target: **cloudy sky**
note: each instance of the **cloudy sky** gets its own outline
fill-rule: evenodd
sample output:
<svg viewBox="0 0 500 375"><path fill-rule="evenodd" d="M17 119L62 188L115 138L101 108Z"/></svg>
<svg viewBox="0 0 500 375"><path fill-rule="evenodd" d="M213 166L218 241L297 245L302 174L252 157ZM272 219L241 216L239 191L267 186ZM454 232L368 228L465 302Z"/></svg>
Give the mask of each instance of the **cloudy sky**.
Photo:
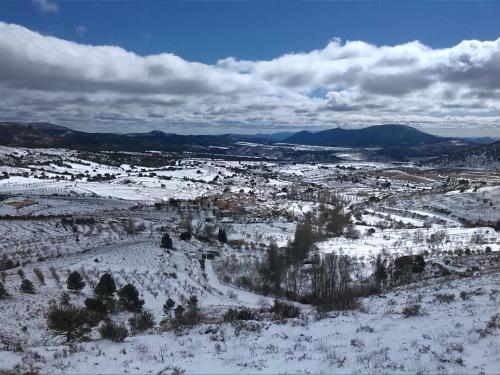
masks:
<svg viewBox="0 0 500 375"><path fill-rule="evenodd" d="M181 133L248 133L363 126L387 123L409 124L433 133L447 135L500 136L500 2L354 2L140 2L21 0L0 2L0 120L44 121L88 131L139 132L156 129Z"/></svg>

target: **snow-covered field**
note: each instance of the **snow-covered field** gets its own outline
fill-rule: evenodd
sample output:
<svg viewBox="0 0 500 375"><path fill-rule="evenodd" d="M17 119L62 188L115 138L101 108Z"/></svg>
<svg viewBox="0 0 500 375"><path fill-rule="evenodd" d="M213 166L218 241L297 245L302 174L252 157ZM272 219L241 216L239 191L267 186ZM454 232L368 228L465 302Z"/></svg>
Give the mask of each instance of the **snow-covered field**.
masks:
<svg viewBox="0 0 500 375"><path fill-rule="evenodd" d="M377 231L370 236L364 236L359 239L347 239L343 237L334 238L318 243L319 250L326 252L333 251L356 257L375 257L382 251L390 254L405 255L418 254L427 251L431 252L435 249L441 252L452 251L456 249L463 249L468 248L472 251L482 252L488 246L494 251L500 251L500 234L489 228L449 228L445 230L447 237L441 244L435 245L427 241L433 233L439 232L444 229L432 228L430 229L388 229ZM474 239L478 237L484 238L484 243L477 243ZM423 242L414 240L418 237L423 237ZM358 227L365 231L367 227Z"/></svg>
<svg viewBox="0 0 500 375"><path fill-rule="evenodd" d="M475 373L497 373L500 360L500 345L497 332L485 333L488 322L498 315L498 290L493 287L500 283L499 273L463 280L440 280L430 285L398 290L362 301L363 307L360 311L328 314L319 318L313 312L304 311L301 317L284 322L270 321L246 321L239 325L227 323L204 324L177 333L169 332L143 334L128 338L122 343L100 340L79 344L70 349L57 345L34 346L26 353L2 352L3 365L6 369L22 362L21 368L41 368L43 372L90 373L125 373L172 372L176 369L192 373L340 373ZM416 300L421 306L421 315L405 318L401 313L405 306ZM439 303L434 295L439 292L456 295L453 302ZM464 301L457 295L462 291L471 293L470 299ZM29 327L28 332L37 331L35 327ZM38 332L44 331L41 325Z"/></svg>
<svg viewBox="0 0 500 375"><path fill-rule="evenodd" d="M289 373L312 374L320 373L497 374L500 368L500 233L493 228L500 219L500 179L497 173L462 172L455 174L360 160L355 150L332 149L332 153L349 154L348 160L337 164L309 164L253 161L248 162L196 159L173 159L166 165L144 167L128 163L100 164L70 150L35 150L0 147L0 280L9 296L0 300L0 370L29 371L44 373ZM319 312L311 305L287 301L301 310L298 318L278 319L270 311L274 298L236 282L242 276L258 276L271 243L284 250L293 239L299 222L332 206L332 195L345 205L351 230L335 236L327 233L313 245L320 258L330 254L348 255L356 266L349 282L372 278L375 260L379 254L390 264L400 256L422 254L429 270L406 285L392 285L379 294L361 298L356 310ZM67 276L77 270L84 278L85 286L79 293L69 292L70 304L82 307L105 272L113 276L118 288L132 282L156 322L153 328L131 335L118 344L101 338L96 326L90 332L89 341L67 344L48 330L46 312L50 304L58 303L65 292ZM168 297L184 307L194 294L204 319L194 326L174 329L159 322L168 318L162 308ZM229 322L222 319L228 308L251 308L254 319ZM119 309L111 315L113 321L127 325L131 313ZM22 279L33 281L35 294L20 292ZM168 251L159 245L165 232L171 236L174 248ZM412 305L421 305L417 316L404 317L401 311ZM227 243L217 238L221 230L227 231ZM185 231L193 234L191 241L179 239ZM440 302L442 294L454 295Z"/></svg>

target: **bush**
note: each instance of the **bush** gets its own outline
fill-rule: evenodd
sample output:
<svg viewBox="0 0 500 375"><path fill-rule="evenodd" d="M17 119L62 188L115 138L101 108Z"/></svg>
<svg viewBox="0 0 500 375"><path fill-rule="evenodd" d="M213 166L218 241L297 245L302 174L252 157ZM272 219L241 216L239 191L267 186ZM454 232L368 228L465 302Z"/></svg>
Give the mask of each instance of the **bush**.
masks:
<svg viewBox="0 0 500 375"><path fill-rule="evenodd" d="M232 325L234 329L234 334L237 338L242 332L254 333L252 334L259 335L264 325L263 323L254 321L233 321Z"/></svg>
<svg viewBox="0 0 500 375"><path fill-rule="evenodd" d="M180 236L180 240L185 241L190 241L191 239L191 233L189 232L182 232Z"/></svg>
<svg viewBox="0 0 500 375"><path fill-rule="evenodd" d="M91 331L91 327L97 323L88 312L87 309L73 306L55 305L51 305L47 315L47 323L49 331L51 331L54 336L60 336L65 337L66 341L69 342L77 340L83 340L87 334Z"/></svg>
<svg viewBox="0 0 500 375"><path fill-rule="evenodd" d="M185 310L183 306L182 305L178 305L174 310L174 316L176 321L180 323L183 319Z"/></svg>
<svg viewBox="0 0 500 375"><path fill-rule="evenodd" d="M354 225L348 225L346 230L345 233L345 237L351 239L359 239L361 236L361 234L359 230L358 231Z"/></svg>
<svg viewBox="0 0 500 375"><path fill-rule="evenodd" d="M244 320L244 321L249 320L256 320L256 317L253 311L249 309L245 308L237 309L230 308L224 315L223 318L224 322L230 322Z"/></svg>
<svg viewBox="0 0 500 375"><path fill-rule="evenodd" d="M489 335L493 335L497 329L500 329L500 314L496 314L492 316L491 316L484 329L477 329L477 331L480 335L480 337L485 337Z"/></svg>
<svg viewBox="0 0 500 375"><path fill-rule="evenodd" d="M109 273L105 273L100 279L99 283L95 286L94 292L99 298L104 299L108 299L114 296L114 294L116 291L116 286L115 282L113 278Z"/></svg>
<svg viewBox="0 0 500 375"><path fill-rule="evenodd" d="M344 210L341 204L339 204L332 209L325 210L326 230L330 232L335 236L340 236L343 232L345 227L349 224L350 220L350 213L344 213Z"/></svg>
<svg viewBox="0 0 500 375"><path fill-rule="evenodd" d="M136 312L140 312L145 301L139 298L139 293L136 288L132 284L128 283L118 291L119 301L120 305L124 308L129 311Z"/></svg>
<svg viewBox="0 0 500 375"><path fill-rule="evenodd" d="M33 283L28 279L24 279L21 284L20 291L24 293L33 294L35 294L35 291Z"/></svg>
<svg viewBox="0 0 500 375"><path fill-rule="evenodd" d="M420 315L420 313L421 305L417 304L412 304L414 305L409 305L405 307L402 311L403 316L406 318L410 317L411 316L416 316Z"/></svg>
<svg viewBox="0 0 500 375"><path fill-rule="evenodd" d="M486 326L486 330L489 332L491 332L495 330L500 329L500 314L495 314L497 315L493 315L487 323Z"/></svg>
<svg viewBox="0 0 500 375"><path fill-rule="evenodd" d="M345 290L332 292L330 296L325 297L318 299L313 299L311 302L317 306L318 312L322 312L338 310L354 310L359 308L360 306L359 298L367 297L372 295L376 295L380 293L380 286L374 283L369 283L367 284L348 287Z"/></svg>
<svg viewBox="0 0 500 375"><path fill-rule="evenodd" d="M394 264L395 268L399 270L403 270L407 267L409 267L412 273L420 273L424 271L426 263L422 255L405 255L395 259Z"/></svg>
<svg viewBox="0 0 500 375"><path fill-rule="evenodd" d="M174 318L172 321L173 326L177 327L185 325L188 326L192 326L197 324L201 321L202 317L199 311L198 305L198 301L196 296L191 296L187 304L186 310L183 306L179 305L174 309Z"/></svg>
<svg viewBox="0 0 500 375"><path fill-rule="evenodd" d="M455 297L456 296L452 293L449 294L445 293L439 293L434 295L437 301L438 301L441 303L449 303L454 301Z"/></svg>
<svg viewBox="0 0 500 375"><path fill-rule="evenodd" d="M85 283L82 276L81 275L78 271L74 271L69 274L67 281L67 287L68 289L76 292L80 291L84 288L85 284Z"/></svg>
<svg viewBox="0 0 500 375"><path fill-rule="evenodd" d="M374 332L374 328L370 326L366 325L364 326L362 325L356 329L356 333L363 332L372 333Z"/></svg>
<svg viewBox="0 0 500 375"><path fill-rule="evenodd" d="M103 339L108 339L114 342L123 342L129 334L128 329L123 325L118 325L111 321L112 320L107 320L99 329L100 334Z"/></svg>
<svg viewBox="0 0 500 375"><path fill-rule="evenodd" d="M364 346L364 344L360 339L356 338L352 339L351 338L350 344L351 342L351 346L359 348Z"/></svg>
<svg viewBox="0 0 500 375"><path fill-rule="evenodd" d="M152 313L148 311L142 311L144 312L136 313L131 319L130 317L129 322L133 332L137 333L138 332L142 332L146 330L154 327L155 323L154 317Z"/></svg>
<svg viewBox="0 0 500 375"><path fill-rule="evenodd" d="M63 291L60 297L60 304L65 305L70 305L71 299L69 294Z"/></svg>
<svg viewBox="0 0 500 375"><path fill-rule="evenodd" d="M183 316L183 324L190 325L194 325L198 323L201 319L201 317L198 306L198 300L196 296L192 295L189 300L187 304L187 309Z"/></svg>
<svg viewBox="0 0 500 375"><path fill-rule="evenodd" d="M426 263L422 255L406 255L397 258L394 260L394 264L393 281L396 285L410 282L413 277L412 275L416 273L421 274L425 269Z"/></svg>
<svg viewBox="0 0 500 375"><path fill-rule="evenodd" d="M271 312L273 312L276 318L279 319L297 318L298 317L300 313L300 309L294 305L285 302L281 302L278 300L274 300L274 303L271 309Z"/></svg>
<svg viewBox="0 0 500 375"><path fill-rule="evenodd" d="M465 300L469 300L470 298L470 294L465 291L461 291L460 294L460 298L465 301Z"/></svg>
<svg viewBox="0 0 500 375"><path fill-rule="evenodd" d="M448 236L445 230L439 230L434 233L433 232L427 240L428 243L432 245L437 245L443 243L448 237Z"/></svg>

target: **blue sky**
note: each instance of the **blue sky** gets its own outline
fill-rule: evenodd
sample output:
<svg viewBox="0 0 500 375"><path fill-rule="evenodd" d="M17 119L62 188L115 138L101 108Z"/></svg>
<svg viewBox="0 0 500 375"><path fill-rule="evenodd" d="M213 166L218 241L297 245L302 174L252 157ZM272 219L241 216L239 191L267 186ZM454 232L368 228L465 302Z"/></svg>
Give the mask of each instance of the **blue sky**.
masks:
<svg viewBox="0 0 500 375"><path fill-rule="evenodd" d="M241 59L270 59L286 53L305 51L324 47L333 37L345 40L361 40L379 45L394 45L416 40L432 47L449 47L465 39L492 40L500 37L500 1L290 1L154 1L146 0L124 1L79 1L71 0L54 2L58 8L57 12L44 11L30 0L0 1L0 20L22 25L45 34L53 35L66 39L93 44L117 45L142 55L153 54L169 51L189 60L210 63L229 56L235 56ZM84 34L78 31L82 27L86 28Z"/></svg>
<svg viewBox="0 0 500 375"><path fill-rule="evenodd" d="M9 98L9 106L3 112L9 120L50 120L70 127L114 131L147 131L153 129L197 133L291 130L302 128L319 129L336 126L354 127L386 122L407 123L438 134L500 134L498 123L500 92L495 65L499 65L500 1L166 1L108 1L0 0L0 22L5 23L0 32L0 93ZM50 99L60 104L59 113L50 107ZM109 46L104 51L94 46Z"/></svg>

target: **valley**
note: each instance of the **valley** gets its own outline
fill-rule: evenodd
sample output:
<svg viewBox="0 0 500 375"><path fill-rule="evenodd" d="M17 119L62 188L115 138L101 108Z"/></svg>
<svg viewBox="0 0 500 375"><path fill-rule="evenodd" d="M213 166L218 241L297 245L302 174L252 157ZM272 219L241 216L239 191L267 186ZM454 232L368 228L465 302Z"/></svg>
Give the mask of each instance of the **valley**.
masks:
<svg viewBox="0 0 500 375"><path fill-rule="evenodd" d="M500 176L498 169L444 169L411 161L379 160L363 148L269 144L239 142L237 158L205 153L212 145L189 154L169 151L100 151L0 146L0 257L2 292L0 311L3 320L0 333L0 367L2 371L57 373L277 373L366 373L494 373L500 360L498 296L500 276ZM83 320L71 328L51 324L51 309L60 313L83 310L92 317L101 298L105 311L96 320ZM98 293L110 275L117 289L106 298ZM109 324L127 329L126 338L102 329ZM130 283L138 294L125 301L124 292ZM291 160L302 152L308 157L317 151L321 158ZM76 289L68 280L76 271L81 278ZM76 337L65 339L69 329Z"/></svg>

